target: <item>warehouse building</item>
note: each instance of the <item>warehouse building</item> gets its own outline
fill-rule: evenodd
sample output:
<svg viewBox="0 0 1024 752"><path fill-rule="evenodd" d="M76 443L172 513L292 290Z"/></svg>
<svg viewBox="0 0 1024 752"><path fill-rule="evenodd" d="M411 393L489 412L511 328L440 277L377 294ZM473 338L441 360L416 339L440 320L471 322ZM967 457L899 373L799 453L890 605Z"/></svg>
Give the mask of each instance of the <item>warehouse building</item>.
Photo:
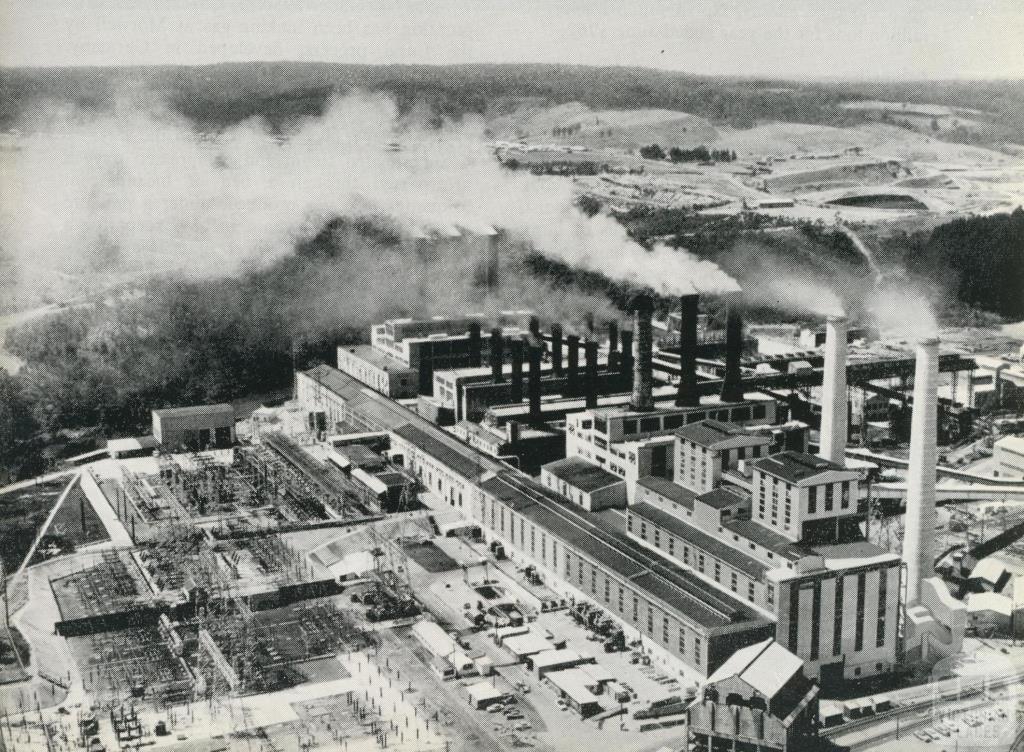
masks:
<svg viewBox="0 0 1024 752"><path fill-rule="evenodd" d="M618 476L604 470L577 457L569 457L564 459L549 463L542 467L541 478L542 484L581 506L585 511L594 511L610 508L624 508L626 504L626 482Z"/></svg>
<svg viewBox="0 0 1024 752"><path fill-rule="evenodd" d="M367 345L337 348L337 362L339 370L353 376L372 388L394 399L415 398L418 392L418 369L413 369L397 358Z"/></svg>
<svg viewBox="0 0 1024 752"><path fill-rule="evenodd" d="M215 404L159 409L152 410L152 435L161 446L170 451L193 451L228 448L235 443L234 410L231 404Z"/></svg>

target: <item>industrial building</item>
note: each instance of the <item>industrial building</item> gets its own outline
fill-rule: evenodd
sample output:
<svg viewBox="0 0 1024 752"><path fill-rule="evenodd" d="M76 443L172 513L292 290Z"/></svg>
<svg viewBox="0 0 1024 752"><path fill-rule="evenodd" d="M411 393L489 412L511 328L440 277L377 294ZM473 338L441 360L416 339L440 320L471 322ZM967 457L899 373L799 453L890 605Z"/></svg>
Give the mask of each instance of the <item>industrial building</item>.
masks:
<svg viewBox="0 0 1024 752"><path fill-rule="evenodd" d="M695 750L748 749L798 752L815 747L816 724L818 715L817 688L803 673L800 659L775 642L770 640L740 650L708 678L701 701L693 703L686 711L689 739Z"/></svg>
<svg viewBox="0 0 1024 752"><path fill-rule="evenodd" d="M230 404L217 404L158 409L152 410L152 433L157 442L170 451L196 451L205 449L230 447L235 442L234 409Z"/></svg>
<svg viewBox="0 0 1024 752"><path fill-rule="evenodd" d="M571 457L542 466L541 479L542 484L577 503L587 511L626 506L626 482L617 476L577 457Z"/></svg>
<svg viewBox="0 0 1024 752"><path fill-rule="evenodd" d="M1024 478L1024 437L1016 436L1006 436L999 439L994 443L993 454L999 477Z"/></svg>
<svg viewBox="0 0 1024 752"><path fill-rule="evenodd" d="M966 615L925 564L925 532L911 521L934 509L935 438L923 439L936 412L935 373L963 366L962 360L939 359L936 343L922 343L914 360L847 364L847 321L834 317L826 323L825 357L807 371L769 368L754 374L743 366L743 326L736 300L727 309L724 363L714 379L699 376L693 346L698 319L695 295L683 297L675 383L655 387L654 370L667 368L654 353L650 300L634 301L633 331L610 330L603 367L598 364L598 342L570 343L567 364L561 330L553 326L550 341L540 337L537 319L529 320L527 336L512 343L511 373L501 358L506 345L492 348L490 376L483 368L436 373L430 399L463 416L457 428L445 431L437 409L417 412L364 388L350 376L324 366L297 376L297 395L305 410L367 430L387 431L391 439L390 459L418 478L423 491L477 523L516 560L535 568L554 591L594 602L611 613L654 654L708 677L735 651L771 639L801 660L805 674L829 685L893 671L908 648L935 654L958 650ZM846 463L849 373L861 378L905 370L908 362L917 368L906 561L864 540L861 472ZM508 445L521 424L538 431L551 431L554 417L565 417L565 456L534 470L540 481L516 469ZM774 387L791 384L822 385L820 454L808 455L806 424L779 423L787 407L771 394ZM602 512L625 505L625 521ZM522 351L530 367L523 387ZM486 406L485 427L473 424ZM899 639L905 615L909 640ZM502 331L494 331L493 341L506 343ZM587 368L578 373L580 348Z"/></svg>

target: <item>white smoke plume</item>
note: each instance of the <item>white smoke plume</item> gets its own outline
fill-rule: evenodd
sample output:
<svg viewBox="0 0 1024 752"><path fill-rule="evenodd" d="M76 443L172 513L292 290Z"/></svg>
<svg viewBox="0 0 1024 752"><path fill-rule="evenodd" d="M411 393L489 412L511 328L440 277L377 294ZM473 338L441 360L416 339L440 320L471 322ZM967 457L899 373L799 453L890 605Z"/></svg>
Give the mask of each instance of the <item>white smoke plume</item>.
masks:
<svg viewBox="0 0 1024 752"><path fill-rule="evenodd" d="M574 207L570 182L504 170L485 146L482 123L474 119L432 130L399 117L394 101L385 96L357 94L334 100L322 117L306 119L278 139L258 120L248 121L209 138L197 133L191 124L158 107L121 104L110 113L53 112L25 126L32 134L11 157L10 179L0 184L0 245L23 269L77 271L103 258L116 258L123 269L172 270L198 276L229 274L261 267L290 253L298 239L312 235L330 217L375 214L391 217L410 235L449 235L459 227L482 233L495 226L526 239L544 255L670 294L735 290L738 286L716 266L662 246L649 252L629 239L621 225L607 216L587 217Z"/></svg>

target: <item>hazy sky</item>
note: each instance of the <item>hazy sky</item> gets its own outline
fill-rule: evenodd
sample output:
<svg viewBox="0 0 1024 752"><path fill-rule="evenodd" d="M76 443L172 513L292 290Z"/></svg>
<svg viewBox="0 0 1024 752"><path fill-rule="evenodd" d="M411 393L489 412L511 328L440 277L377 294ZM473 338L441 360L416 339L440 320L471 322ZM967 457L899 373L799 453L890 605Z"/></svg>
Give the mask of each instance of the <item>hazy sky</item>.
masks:
<svg viewBox="0 0 1024 752"><path fill-rule="evenodd" d="M923 77L1024 77L1024 0L633 0L570 2L563 0L191 0L0 0L0 65L99 65L172 63L189 64L245 60L314 60L374 63L516 62L521 61L639 65L694 72L768 76Z"/></svg>

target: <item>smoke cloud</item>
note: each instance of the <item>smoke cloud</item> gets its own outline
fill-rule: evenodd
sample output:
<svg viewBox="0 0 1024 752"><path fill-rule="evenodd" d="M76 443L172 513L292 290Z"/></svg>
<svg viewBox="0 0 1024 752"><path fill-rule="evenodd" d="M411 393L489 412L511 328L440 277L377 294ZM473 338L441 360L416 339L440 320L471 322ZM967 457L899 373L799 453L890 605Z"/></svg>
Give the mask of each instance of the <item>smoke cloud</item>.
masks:
<svg viewBox="0 0 1024 752"><path fill-rule="evenodd" d="M408 237L490 233L496 227L550 257L672 295L699 289L710 293L737 289L736 283L716 266L660 245L651 252L630 240L618 222L604 215L589 218L574 207L570 181L504 170L485 146L482 121L471 119L433 129L399 116L394 102L384 95L353 94L334 101L323 116L302 121L278 138L259 120L248 121L213 136L197 133L192 125L153 103L122 102L111 112L98 115L68 110L37 115L24 129L32 133L11 156L11 179L0 184L0 245L29 275L57 270L72 273L116 260L118 270L167 271L202 277L234 274L263 267L291 253L297 241L314 235L330 218L373 215L390 218ZM410 280L412 274L436 277L453 288L468 272L464 250L436 268L419 266L406 254L379 259L358 273L365 290L393 293L391 279ZM540 296L511 279L502 297L534 304ZM595 300L567 302L592 307Z"/></svg>

